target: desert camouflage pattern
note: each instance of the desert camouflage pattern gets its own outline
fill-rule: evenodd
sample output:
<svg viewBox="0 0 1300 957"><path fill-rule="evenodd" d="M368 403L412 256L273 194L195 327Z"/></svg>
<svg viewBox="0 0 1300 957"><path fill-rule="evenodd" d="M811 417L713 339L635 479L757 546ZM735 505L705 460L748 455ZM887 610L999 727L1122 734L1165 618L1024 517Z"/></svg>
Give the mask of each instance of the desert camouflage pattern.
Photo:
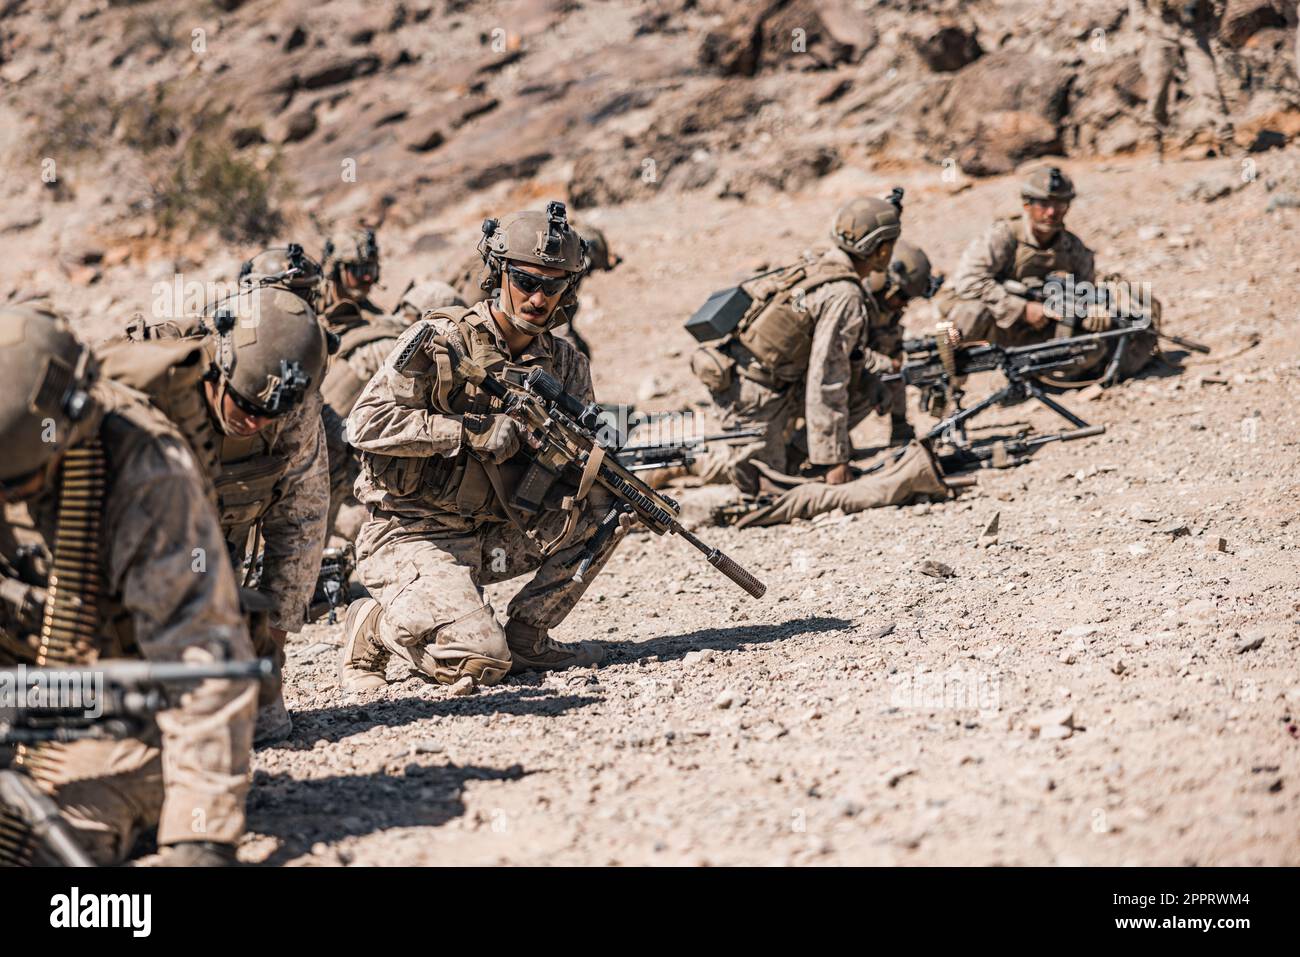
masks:
<svg viewBox="0 0 1300 957"><path fill-rule="evenodd" d="M581 547L608 501L596 488L583 503L578 521L550 557L543 558L534 542L554 538L564 526L566 511L544 512L533 540L512 524L502 502L462 443L461 415L438 410L435 398L440 392L437 365L410 377L398 373L388 361L369 382L348 419L349 441L362 452L361 474L355 486L356 496L370 511L356 542L359 577L384 608L377 630L385 647L423 672L445 682L467 675L484 684L500 680L509 668L510 656L503 629L480 591L484 584L537 572L508 604L509 619L544 631L564 620L595 575L594 569L582 584L571 580ZM444 313L425 318L439 335L473 335L478 349L493 353L514 368L544 368L557 378L567 392L587 402L593 399L589 365L575 349L546 332L511 357L486 304L481 302L456 322ZM617 542L617 536L593 567L601 567ZM410 476L409 480L391 478L393 467ZM418 334L419 323L406 336Z"/></svg>
<svg viewBox="0 0 1300 957"><path fill-rule="evenodd" d="M966 340L986 340L1003 345L1020 345L1043 341L1052 337L1055 328L1050 323L1036 331L1024 321L1027 300L1006 291L1001 284L1008 280L1042 279L1050 273L1072 274L1076 282L1092 282L1094 278L1094 259L1092 251L1072 232L1062 228L1047 245L1040 245L1034 238L1027 217L1015 216L997 222L982 236L973 241L964 252L953 277L949 316Z"/></svg>
<svg viewBox="0 0 1300 957"><path fill-rule="evenodd" d="M729 388L713 397L722 415L722 428L764 429L762 438L717 449L703 467L703 474L711 480L726 479L747 495L758 491L758 473L750 463L760 461L779 472L787 471L786 447L793 435L795 420L801 415L805 419L808 460L817 466L847 462L851 456L850 430L855 423L851 414L852 392L866 392L865 387L854 387L855 380L889 367L888 357L866 354L863 349L874 308L860 282L834 281L817 286L803 300L813 319L813 337L807 373L803 381L779 390L748 376L739 367ZM836 248L824 252L825 256L842 258L847 265L850 257Z"/></svg>
<svg viewBox="0 0 1300 957"><path fill-rule="evenodd" d="M183 440L143 398L119 385L101 381L94 390L108 410L99 431L109 461L111 481L104 504L99 658L137 657L159 662L207 663L250 659L253 653L240 613L234 577L204 480ZM159 733L146 739L77 742L58 746L52 767L39 775L97 863L114 864L124 860L141 830L157 825L159 844L198 841L235 843L242 833L256 690L248 684L207 680L185 695L177 706L158 714ZM54 482L30 503L6 505L0 528L0 553L12 569L18 546L39 544L52 551L58 484ZM0 658L10 658L25 629L0 611L0 631L17 642L5 641Z"/></svg>
<svg viewBox="0 0 1300 957"><path fill-rule="evenodd" d="M329 497L328 459L322 422L323 403L319 392L313 390L302 403L288 414L272 448L272 453L283 458L287 467L275 490L275 498L262 519L263 559L259 589L270 596L269 620L272 627L291 633L301 630L315 586L324 545Z"/></svg>
<svg viewBox="0 0 1300 957"><path fill-rule="evenodd" d="M1144 38L1140 62L1147 92L1143 119L1157 133L1167 127L1180 127L1190 139L1198 133L1213 135L1226 142L1231 139L1233 129L1219 79L1210 41L1215 31L1213 22L1185 23L1182 13L1188 4L1154 0L1129 0L1129 20ZM1177 117L1170 116L1175 98L1180 99ZM1176 97L1174 89L1175 79L1180 73L1183 78Z"/></svg>

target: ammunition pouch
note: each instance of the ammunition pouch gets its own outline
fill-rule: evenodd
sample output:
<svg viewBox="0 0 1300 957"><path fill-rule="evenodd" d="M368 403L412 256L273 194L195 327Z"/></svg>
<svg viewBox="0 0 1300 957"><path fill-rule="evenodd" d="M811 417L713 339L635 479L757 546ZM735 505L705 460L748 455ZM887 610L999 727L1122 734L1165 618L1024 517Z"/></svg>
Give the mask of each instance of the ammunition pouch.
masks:
<svg viewBox="0 0 1300 957"><path fill-rule="evenodd" d="M840 281L850 282L865 296L857 274L849 266L820 258L804 261L775 274L765 275L741 286L753 298L753 303L740 323L736 338L762 365L776 382L787 384L798 381L806 375L812 344L815 317L804 301L806 296L824 284Z"/></svg>
<svg viewBox="0 0 1300 957"><path fill-rule="evenodd" d="M733 383L737 364L735 359L714 346L705 345L696 349L691 357L690 363L693 374L711 393L720 394L726 391Z"/></svg>

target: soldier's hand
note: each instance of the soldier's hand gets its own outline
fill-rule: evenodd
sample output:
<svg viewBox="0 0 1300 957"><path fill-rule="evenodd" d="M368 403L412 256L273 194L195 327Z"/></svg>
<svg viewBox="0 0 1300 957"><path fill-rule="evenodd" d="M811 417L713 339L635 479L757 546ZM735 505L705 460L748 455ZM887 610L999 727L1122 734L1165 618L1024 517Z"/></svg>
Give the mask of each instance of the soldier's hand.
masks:
<svg viewBox="0 0 1300 957"><path fill-rule="evenodd" d="M1091 313L1082 319L1082 328L1091 333L1103 332L1109 330L1112 324L1110 316L1104 312Z"/></svg>
<svg viewBox="0 0 1300 957"><path fill-rule="evenodd" d="M1043 304L1031 301L1026 304L1024 318L1025 322L1032 328L1036 330L1041 329L1048 323L1050 317L1045 313Z"/></svg>
<svg viewBox="0 0 1300 957"><path fill-rule="evenodd" d="M184 842L166 848L160 858L158 866L175 867L219 867L238 866L234 845L209 842Z"/></svg>
<svg viewBox="0 0 1300 957"><path fill-rule="evenodd" d="M498 415L464 415L463 423L467 441L471 449L481 457L495 464L501 464L518 452L522 444L523 434L522 426L510 416Z"/></svg>
<svg viewBox="0 0 1300 957"><path fill-rule="evenodd" d="M829 485L837 485L846 483L852 480L852 471L848 463L842 463L830 469L825 475L824 482Z"/></svg>

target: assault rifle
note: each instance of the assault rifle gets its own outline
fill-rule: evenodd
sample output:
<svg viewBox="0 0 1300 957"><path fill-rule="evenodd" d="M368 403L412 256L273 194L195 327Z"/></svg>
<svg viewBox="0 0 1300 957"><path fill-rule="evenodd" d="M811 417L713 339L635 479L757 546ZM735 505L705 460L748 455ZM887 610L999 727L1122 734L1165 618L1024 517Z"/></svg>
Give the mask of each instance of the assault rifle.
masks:
<svg viewBox="0 0 1300 957"><path fill-rule="evenodd" d="M1113 340L1123 340L1149 328L1150 320L1148 316L1143 321L1102 332L1091 333L1019 347L1004 347L986 343L952 344L943 335L905 343L905 349L910 347L909 360L898 372L881 376L884 381L901 381L941 395L952 411L924 437L930 441L944 439L958 446L966 446L965 423L992 405L1007 405L1033 398L1065 419L1076 429L1091 429L1090 424L1067 409L1044 392L1035 377L1053 371L1071 369L1096 356L1096 350ZM986 371L1000 371L1008 383L1003 388L968 408L962 408L962 382L967 375Z"/></svg>
<svg viewBox="0 0 1300 957"><path fill-rule="evenodd" d="M563 391L561 384L544 369L534 368L517 381L496 379L465 354L459 343L438 338L434 343L446 349L457 372L503 404L503 411L524 426L532 449L531 464L507 506L530 517L540 512L546 495L564 475L577 481L577 499L582 499L597 482L611 493L615 501L588 541L572 578L581 582L595 560L618 529L622 515L632 515L655 534L675 533L705 555L709 563L755 598L762 598L767 587L723 552L704 543L679 522L680 504L649 487L618 461L614 438L602 441L611 431L601 418L601 407L594 403L585 403ZM404 368L433 332L425 325L423 334L415 335L393 362L397 369Z"/></svg>
<svg viewBox="0 0 1300 957"><path fill-rule="evenodd" d="M735 440L758 437L763 434L763 430L755 428L726 431L711 435L701 436L662 443L625 446L617 452L618 461L631 472L645 471L660 468L691 465L711 444L728 443Z"/></svg>
<svg viewBox="0 0 1300 957"><path fill-rule="evenodd" d="M157 713L170 706L174 692L207 679L266 680L276 670L270 658L251 661L201 665L124 660L105 661L82 667L30 668L23 666L0 669L0 759L10 747L87 740L115 739L141 736L152 728ZM0 770L0 865L30 865L40 850L64 866L89 867L94 865L54 803L23 771L12 768Z"/></svg>
<svg viewBox="0 0 1300 957"><path fill-rule="evenodd" d="M972 468L1008 468L1024 464L1038 447L1058 441L1072 441L1103 434L1106 427L1098 425L1055 433L1001 440L974 445L954 446L951 452L937 457L948 482L952 484L956 480L950 477L952 473Z"/></svg>

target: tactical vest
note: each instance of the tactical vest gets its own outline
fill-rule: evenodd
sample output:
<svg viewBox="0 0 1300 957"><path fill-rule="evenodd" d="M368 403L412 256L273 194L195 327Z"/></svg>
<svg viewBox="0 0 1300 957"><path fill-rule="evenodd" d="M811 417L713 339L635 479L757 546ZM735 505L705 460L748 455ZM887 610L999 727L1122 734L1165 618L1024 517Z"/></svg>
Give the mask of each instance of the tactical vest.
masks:
<svg viewBox="0 0 1300 957"><path fill-rule="evenodd" d="M850 281L856 285L860 283L857 273L847 265L820 257L808 258L782 271L758 278L741 286L754 301L739 325L736 339L779 384L798 382L806 374L810 357L816 316L804 305L805 297L820 286L836 281Z"/></svg>
<svg viewBox="0 0 1300 957"><path fill-rule="evenodd" d="M375 484L398 498L414 499L471 518L509 519L509 514L498 493L488 468L463 445L456 456L403 457L361 453ZM531 367L514 363L498 349L492 329L493 320L472 309L451 308L432 312L407 331L408 335L422 324L442 320L453 324L467 355L491 375L499 378L525 375ZM443 355L438 362L435 391L430 397L431 411L448 415L500 413L501 404L476 385L452 374L450 361ZM502 492L509 498L525 471L528 464L511 461L495 467Z"/></svg>
<svg viewBox="0 0 1300 957"><path fill-rule="evenodd" d="M1051 245L1045 248L1037 248L1025 240L1026 227L1022 217L1016 216L1008 219L1016 244L1010 275L1002 278L1021 281L1028 279L1044 279L1050 274L1056 272L1072 272L1072 267L1066 252L1067 232L1063 229L1055 236Z"/></svg>
<svg viewBox="0 0 1300 957"><path fill-rule="evenodd" d="M383 340L397 340L405 331L408 326L400 321L386 317L381 317L369 321L352 325L341 333L339 348L330 361L321 389L325 404L329 405L342 418L347 418L366 383L345 359L362 346Z"/></svg>
<svg viewBox="0 0 1300 957"><path fill-rule="evenodd" d="M184 437L210 484L220 523L239 577L249 552L250 540L267 513L283 494L279 484L288 468L288 460L275 449L282 423L278 419L251 437L225 436L213 418L203 386L214 361L215 344L212 338L171 322L163 326L150 326L141 338L112 340L98 350L103 375L144 393ZM242 579L250 581L252 568Z"/></svg>

